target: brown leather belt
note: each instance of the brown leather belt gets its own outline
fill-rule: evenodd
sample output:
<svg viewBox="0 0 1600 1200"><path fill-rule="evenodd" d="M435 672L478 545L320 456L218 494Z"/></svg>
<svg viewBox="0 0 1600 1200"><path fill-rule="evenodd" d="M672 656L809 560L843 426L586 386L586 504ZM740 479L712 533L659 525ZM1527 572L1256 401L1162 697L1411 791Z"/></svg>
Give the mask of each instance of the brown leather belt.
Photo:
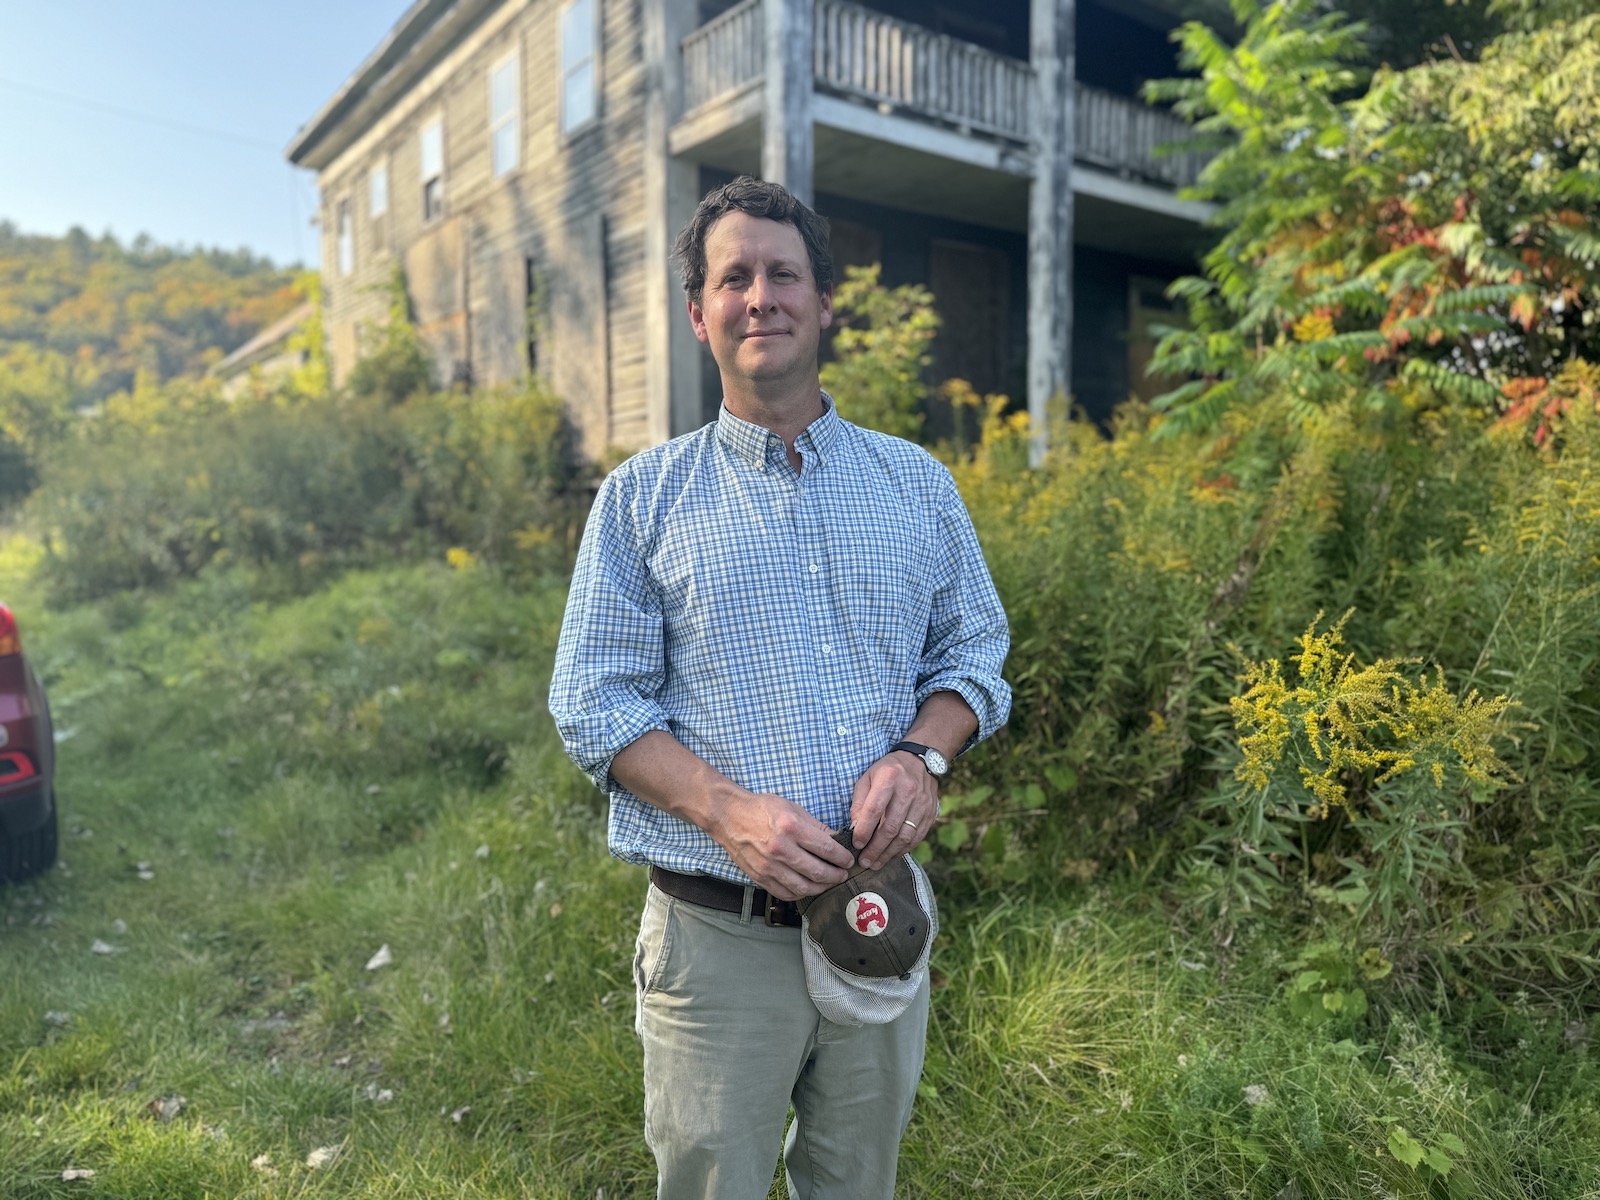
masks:
<svg viewBox="0 0 1600 1200"><path fill-rule="evenodd" d="M694 904L725 912L740 913L744 911L745 886L705 876L680 874L652 865L650 869L650 882L668 896ZM762 916L768 926L801 926L801 915L795 903L775 898L763 889L755 888L750 912Z"/></svg>

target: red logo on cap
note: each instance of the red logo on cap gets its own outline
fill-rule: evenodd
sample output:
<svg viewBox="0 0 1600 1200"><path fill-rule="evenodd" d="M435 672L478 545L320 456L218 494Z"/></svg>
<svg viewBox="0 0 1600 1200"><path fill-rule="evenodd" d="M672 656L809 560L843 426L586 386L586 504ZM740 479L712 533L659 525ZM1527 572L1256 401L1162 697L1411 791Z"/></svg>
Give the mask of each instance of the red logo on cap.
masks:
<svg viewBox="0 0 1600 1200"><path fill-rule="evenodd" d="M847 907L846 914L847 918L858 933L871 937L876 937L887 929L887 905L881 896L872 892L864 892L853 898Z"/></svg>

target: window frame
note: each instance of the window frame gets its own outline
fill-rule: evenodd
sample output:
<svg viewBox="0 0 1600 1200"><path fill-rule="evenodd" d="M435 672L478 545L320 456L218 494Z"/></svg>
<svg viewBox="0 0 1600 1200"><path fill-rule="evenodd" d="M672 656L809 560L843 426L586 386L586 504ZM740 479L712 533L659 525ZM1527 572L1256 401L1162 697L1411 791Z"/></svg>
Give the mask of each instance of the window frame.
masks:
<svg viewBox="0 0 1600 1200"><path fill-rule="evenodd" d="M564 139L571 140L598 125L601 113L601 58L603 26L602 0L569 0L560 10L557 29L558 49L558 126ZM566 61L566 27L570 14L581 5L589 5L590 42L588 55L571 64ZM568 80L586 65L590 68L589 113L582 121L569 125L567 106Z"/></svg>
<svg viewBox="0 0 1600 1200"><path fill-rule="evenodd" d="M420 126L418 137L422 222L425 227L443 217L445 206L446 153L444 120L442 113L429 118ZM438 151L437 172L431 175L427 174L427 142L430 131L437 131ZM434 208L430 211L430 186L437 182L437 192Z"/></svg>
<svg viewBox="0 0 1600 1200"><path fill-rule="evenodd" d="M490 154L491 178L499 180L516 171L521 165L521 62L520 47L514 46L490 66L486 79L488 121L487 125ZM510 66L511 101L509 111L497 119L494 106L496 76ZM512 129L511 148L511 161L505 165L497 162L497 134L508 125Z"/></svg>

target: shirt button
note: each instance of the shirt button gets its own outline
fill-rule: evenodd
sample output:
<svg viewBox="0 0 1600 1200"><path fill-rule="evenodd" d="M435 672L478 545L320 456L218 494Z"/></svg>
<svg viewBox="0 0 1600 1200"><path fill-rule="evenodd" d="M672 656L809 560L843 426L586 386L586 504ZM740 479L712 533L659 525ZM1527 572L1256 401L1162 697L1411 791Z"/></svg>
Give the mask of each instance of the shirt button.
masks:
<svg viewBox="0 0 1600 1200"><path fill-rule="evenodd" d="M831 653L831 644L823 644L820 646L822 653L827 654Z"/></svg>
<svg viewBox="0 0 1600 1200"><path fill-rule="evenodd" d="M812 562L809 566L810 572L814 574L818 573L820 569L819 564Z"/></svg>
<svg viewBox="0 0 1600 1200"><path fill-rule="evenodd" d="M841 725L837 729L837 734L842 737L848 736L849 731L846 726Z"/></svg>

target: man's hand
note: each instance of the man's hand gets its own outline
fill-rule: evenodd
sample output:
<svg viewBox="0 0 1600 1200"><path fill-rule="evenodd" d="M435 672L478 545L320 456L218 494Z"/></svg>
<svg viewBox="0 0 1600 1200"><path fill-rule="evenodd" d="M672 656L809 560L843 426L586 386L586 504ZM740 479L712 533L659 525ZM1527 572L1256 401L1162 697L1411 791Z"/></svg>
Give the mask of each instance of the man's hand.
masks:
<svg viewBox="0 0 1600 1200"><path fill-rule="evenodd" d="M755 884L779 899L790 900L818 894L846 880L847 870L853 863L849 850L834 840L831 831L801 807L775 794L748 793L720 806L715 829L707 829Z"/></svg>
<svg viewBox="0 0 1600 1200"><path fill-rule="evenodd" d="M871 765L855 786L852 804L854 841L864 865L874 869L916 846L928 835L939 812L939 800L936 782L919 759L904 751L892 751Z"/></svg>

